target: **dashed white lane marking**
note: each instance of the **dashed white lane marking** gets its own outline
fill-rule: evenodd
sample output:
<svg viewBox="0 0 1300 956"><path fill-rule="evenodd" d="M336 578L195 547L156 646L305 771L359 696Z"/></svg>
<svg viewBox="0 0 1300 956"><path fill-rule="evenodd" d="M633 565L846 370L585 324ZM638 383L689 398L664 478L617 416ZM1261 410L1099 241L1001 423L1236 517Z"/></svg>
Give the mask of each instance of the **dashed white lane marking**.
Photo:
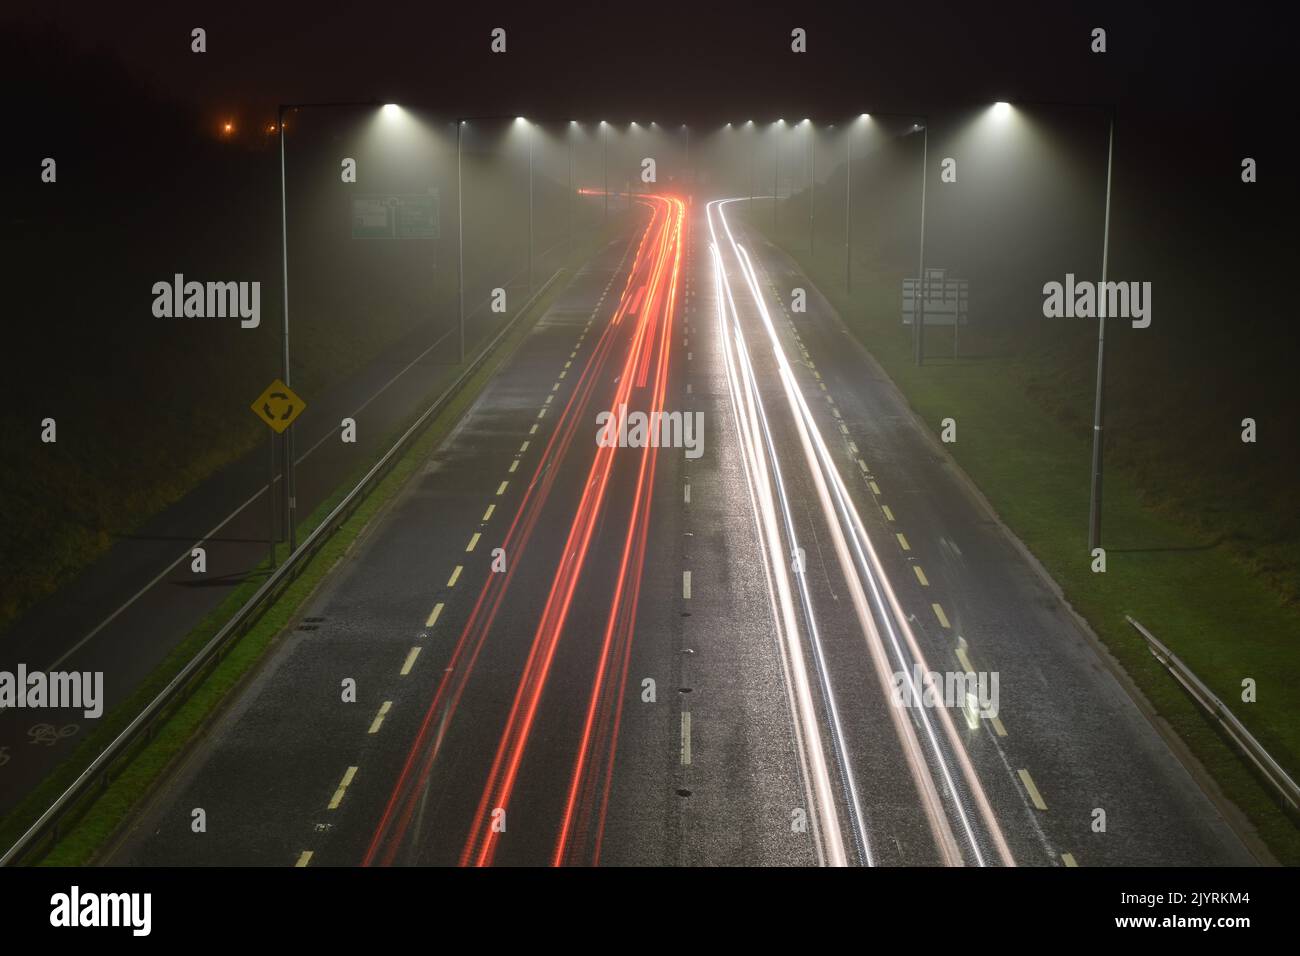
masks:
<svg viewBox="0 0 1300 956"><path fill-rule="evenodd" d="M339 786L335 792L328 805L328 809L332 810L337 808L342 800L346 789L353 779L358 769L356 766L352 766L347 769Z"/></svg>
<svg viewBox="0 0 1300 956"><path fill-rule="evenodd" d="M499 496L503 495L508 485L508 481L502 481L500 484L496 493L498 497Z"/></svg>
<svg viewBox="0 0 1300 956"><path fill-rule="evenodd" d="M901 547L905 551L910 551L910 546L905 536L901 533L897 533L896 536Z"/></svg>
<svg viewBox="0 0 1300 956"><path fill-rule="evenodd" d="M691 765L691 716L689 711L683 711L681 714L681 765Z"/></svg>
<svg viewBox="0 0 1300 956"><path fill-rule="evenodd" d="M510 465L508 469L508 473L513 473L516 471L519 464L519 460L515 459Z"/></svg>
<svg viewBox="0 0 1300 956"><path fill-rule="evenodd" d="M529 431L530 435L536 434L539 427L535 422L531 427Z"/></svg>
<svg viewBox="0 0 1300 956"><path fill-rule="evenodd" d="M683 574L682 582L683 598L686 599L691 599L691 572L687 569Z"/></svg>
<svg viewBox="0 0 1300 956"><path fill-rule="evenodd" d="M691 487L689 483L684 486L684 503L689 504L691 500Z"/></svg>
<svg viewBox="0 0 1300 956"><path fill-rule="evenodd" d="M368 733L373 734L377 733L381 726L385 717L392 705L392 701L384 701L380 707L370 726Z"/></svg>
<svg viewBox="0 0 1300 956"><path fill-rule="evenodd" d="M929 582L922 568L918 565L913 565L914 572L922 587L929 587Z"/></svg>

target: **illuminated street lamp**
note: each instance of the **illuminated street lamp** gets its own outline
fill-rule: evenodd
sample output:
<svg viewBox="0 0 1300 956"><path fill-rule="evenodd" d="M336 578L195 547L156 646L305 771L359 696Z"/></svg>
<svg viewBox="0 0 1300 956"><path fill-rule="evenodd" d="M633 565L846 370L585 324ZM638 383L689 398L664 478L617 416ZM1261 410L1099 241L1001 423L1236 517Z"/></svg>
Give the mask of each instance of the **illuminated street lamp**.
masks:
<svg viewBox="0 0 1300 956"><path fill-rule="evenodd" d="M1101 547L1102 531L1104 426L1105 410L1104 395L1105 373L1105 332L1106 316L1103 308L1099 317L1097 348L1097 366L1094 403L1093 443L1091 461L1088 542L1089 551ZM1049 101L1028 101L1030 105L1040 105L1052 107L1082 107L1102 110L1107 118L1107 150L1101 273L1101 284L1107 281L1115 119L1115 107L1107 105L1053 102ZM1013 111L1010 103L1001 100L992 106L992 115L1000 120L1009 118Z"/></svg>
<svg viewBox="0 0 1300 956"><path fill-rule="evenodd" d="M810 142L809 184L809 223L810 255L815 253L815 167L815 129L809 118L804 118L803 125L807 128Z"/></svg>
<svg viewBox="0 0 1300 956"><path fill-rule="evenodd" d="M282 243L282 280L283 302L282 325L282 381L287 386L291 386L290 360L289 289L287 255L287 215L285 157L285 111L312 108L334 108L373 107L377 104L375 100L287 104L279 104L276 125L279 140ZM286 508L290 554L296 550L296 480L294 454L294 426L291 422L283 434ZM274 567L274 549L276 534L273 526L271 545L271 563ZM272 447L272 473L274 469L274 451ZM275 523L274 504L271 523ZM274 496L267 492L273 503Z"/></svg>
<svg viewBox="0 0 1300 956"><path fill-rule="evenodd" d="M599 126L601 131L603 162L604 202L602 226L607 225L609 199L608 166L608 124L605 120L601 120Z"/></svg>
<svg viewBox="0 0 1300 956"><path fill-rule="evenodd" d="M754 188L755 157L756 149L753 141L755 133L755 125L753 120L748 120L745 125L749 129L751 141L750 148L749 204L748 206L751 217L753 210Z"/></svg>
<svg viewBox="0 0 1300 956"><path fill-rule="evenodd" d="M774 136L774 179L773 202L773 229L775 234L778 220L779 169L780 149L779 127L786 125L784 119L780 117L773 126L778 128Z"/></svg>
<svg viewBox="0 0 1300 956"><path fill-rule="evenodd" d="M846 169L845 230L845 266L846 294L851 292L851 260L852 238L851 228L852 172L852 163L853 159L852 144L854 123L850 122L846 127ZM865 121L870 119L869 114L863 113L858 117L858 121Z"/></svg>

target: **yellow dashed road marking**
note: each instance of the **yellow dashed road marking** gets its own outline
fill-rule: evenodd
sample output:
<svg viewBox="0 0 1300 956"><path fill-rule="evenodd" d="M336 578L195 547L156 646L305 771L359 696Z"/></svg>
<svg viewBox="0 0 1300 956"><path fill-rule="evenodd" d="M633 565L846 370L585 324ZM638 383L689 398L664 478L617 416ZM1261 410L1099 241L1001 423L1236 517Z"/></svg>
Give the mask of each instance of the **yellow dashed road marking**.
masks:
<svg viewBox="0 0 1300 956"><path fill-rule="evenodd" d="M913 565L914 572L921 586L928 587L929 583L925 573L919 565Z"/></svg>
<svg viewBox="0 0 1300 956"><path fill-rule="evenodd" d="M409 650L400 671L400 676L405 676L409 674L422 649L418 644Z"/></svg>
<svg viewBox="0 0 1300 956"><path fill-rule="evenodd" d="M508 481L502 481L500 484L496 493L498 497L499 496L503 495L508 485Z"/></svg>
<svg viewBox="0 0 1300 956"><path fill-rule="evenodd" d="M440 602L435 605L426 621L426 628L432 628L438 619L444 607L444 603Z"/></svg>
<svg viewBox="0 0 1300 956"><path fill-rule="evenodd" d="M1028 793L1034 806L1040 810L1046 810L1047 806L1027 770L1019 769L1018 774Z"/></svg>
<svg viewBox="0 0 1300 956"><path fill-rule="evenodd" d="M905 536L901 533L897 533L896 536L902 549L905 551L910 551L910 547Z"/></svg>
<svg viewBox="0 0 1300 956"><path fill-rule="evenodd" d="M302 868L307 866L313 856L313 851L307 850L303 850L295 864L295 867Z"/></svg>
<svg viewBox="0 0 1300 956"><path fill-rule="evenodd" d="M465 551L468 553L474 550L481 536L480 532L475 532L472 536L467 545Z"/></svg>
<svg viewBox="0 0 1300 956"><path fill-rule="evenodd" d="M448 581L447 587L454 587L464 567L458 564L454 569Z"/></svg>
<svg viewBox="0 0 1300 956"><path fill-rule="evenodd" d="M339 786L330 801L328 808L332 810L337 808L341 802L346 789L355 776L358 768L354 766L347 769Z"/></svg>
<svg viewBox="0 0 1300 956"><path fill-rule="evenodd" d="M373 734L377 733L381 726L385 717L392 705L392 701L384 701L381 705L369 729L368 733Z"/></svg>
<svg viewBox="0 0 1300 956"><path fill-rule="evenodd" d="M1065 866L1071 868L1079 866L1072 854L1068 853L1062 853L1062 860Z"/></svg>
<svg viewBox="0 0 1300 956"><path fill-rule="evenodd" d="M891 510L885 505L881 505L882 510L888 522L892 522L895 520Z"/></svg>
<svg viewBox="0 0 1300 956"><path fill-rule="evenodd" d="M949 629L950 625L948 620L941 605L937 603L932 603L932 608L939 622L944 629Z"/></svg>

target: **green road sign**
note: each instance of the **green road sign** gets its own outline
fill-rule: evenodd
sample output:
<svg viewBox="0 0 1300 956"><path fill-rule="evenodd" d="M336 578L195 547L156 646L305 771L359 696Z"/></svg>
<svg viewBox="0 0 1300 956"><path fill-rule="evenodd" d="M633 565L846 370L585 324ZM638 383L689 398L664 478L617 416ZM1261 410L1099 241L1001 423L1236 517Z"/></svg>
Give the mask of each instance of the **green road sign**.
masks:
<svg viewBox="0 0 1300 956"><path fill-rule="evenodd" d="M352 238L439 238L439 196L435 190L425 194L387 195L357 197L352 199Z"/></svg>

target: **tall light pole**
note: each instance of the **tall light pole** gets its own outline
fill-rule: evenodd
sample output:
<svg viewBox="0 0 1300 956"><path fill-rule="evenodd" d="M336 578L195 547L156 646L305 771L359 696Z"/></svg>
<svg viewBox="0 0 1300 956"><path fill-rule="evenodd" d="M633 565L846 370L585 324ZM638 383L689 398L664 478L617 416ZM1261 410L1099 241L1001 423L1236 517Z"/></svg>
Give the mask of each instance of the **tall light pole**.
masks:
<svg viewBox="0 0 1300 956"><path fill-rule="evenodd" d="M605 120L601 120L600 125L602 136L603 170L604 192L603 226L607 225L609 201L608 160L608 125Z"/></svg>
<svg viewBox="0 0 1300 956"><path fill-rule="evenodd" d="M466 121L462 119L457 121L457 192L458 272L458 319L459 341L459 362L463 365L465 361L465 324L464 301L464 269L463 228L464 224L463 207L462 156L462 131Z"/></svg>
<svg viewBox="0 0 1300 956"><path fill-rule="evenodd" d="M805 119L810 139L809 188L809 213L810 235L810 255L815 254L815 131L813 125L809 119Z"/></svg>
<svg viewBox="0 0 1300 956"><path fill-rule="evenodd" d="M528 287L530 294L533 289L533 255L534 231L534 126L523 117L519 117L520 122L525 123L528 142L529 221L528 246Z"/></svg>
<svg viewBox="0 0 1300 956"><path fill-rule="evenodd" d="M756 130L754 122L751 120L746 124L749 128L750 136L749 203L749 211L752 219L753 207L755 174L755 162L756 144L755 140Z"/></svg>
<svg viewBox="0 0 1300 956"><path fill-rule="evenodd" d="M846 183L845 206L845 288L846 294L851 294L851 260L852 236L851 232L852 166L853 155L852 150L852 134L854 125L851 121L845 125L846 147Z"/></svg>
<svg viewBox="0 0 1300 956"><path fill-rule="evenodd" d="M784 120L778 120L774 132L774 150L775 154L774 167L773 212L773 231L776 231L778 220L778 213L779 173L780 147L779 127L783 124Z"/></svg>
<svg viewBox="0 0 1300 956"><path fill-rule="evenodd" d="M1097 368L1094 404L1093 441L1091 462L1088 541L1089 552L1102 546L1102 529L1105 402L1104 397L1105 373L1105 330L1106 318L1103 299L1098 299L1103 303L1099 309L1097 352ZM1107 149L1101 272L1101 282L1106 283L1108 268L1110 212L1112 194L1113 156L1116 110L1113 105L1043 101L1025 101L1042 106L1097 109L1104 111L1107 118ZM1000 114L1010 114L1011 104L1004 102L997 102L993 109Z"/></svg>
<svg viewBox="0 0 1300 956"><path fill-rule="evenodd" d="M1103 482L1104 406L1105 314L1104 297L1098 295L1100 306L1096 390L1094 408L1094 423L1089 518L1089 551L1101 547ZM1101 277L1102 289L1107 281L1109 229L1111 197L1115 112L1113 107L1109 110L1108 130L1107 167Z"/></svg>
<svg viewBox="0 0 1300 956"><path fill-rule="evenodd" d="M282 243L282 380L286 386L290 385L289 327L289 301L287 255L287 203L284 118L285 106L279 105L277 115L277 128L279 141ZM290 553L296 550L296 503L294 495L294 466L292 450L293 426L292 422L285 431L282 446L283 467L285 476L286 518L290 542ZM273 539L278 535L274 526L272 532Z"/></svg>
<svg viewBox="0 0 1300 956"><path fill-rule="evenodd" d="M573 242L573 219L574 197L573 179L574 165L574 146L576 121L570 121L568 132L569 144L568 169L568 250L571 255Z"/></svg>
<svg viewBox="0 0 1300 956"><path fill-rule="evenodd" d="M928 156L928 118L923 118L923 138L922 181L920 219L920 232L917 294L915 300L913 339L915 364L920 367L924 361L924 310L925 288L924 255L926 209L926 187Z"/></svg>
<svg viewBox="0 0 1300 956"><path fill-rule="evenodd" d="M371 107L378 105L376 100L289 104L278 104L277 109L277 129L279 141L282 250L282 380L286 386L291 386L289 294L287 255L287 223L286 148L284 119L286 111L298 111L306 108ZM296 551L296 464L294 458L294 426L292 422L284 433L283 453L285 478L286 512L290 552Z"/></svg>

